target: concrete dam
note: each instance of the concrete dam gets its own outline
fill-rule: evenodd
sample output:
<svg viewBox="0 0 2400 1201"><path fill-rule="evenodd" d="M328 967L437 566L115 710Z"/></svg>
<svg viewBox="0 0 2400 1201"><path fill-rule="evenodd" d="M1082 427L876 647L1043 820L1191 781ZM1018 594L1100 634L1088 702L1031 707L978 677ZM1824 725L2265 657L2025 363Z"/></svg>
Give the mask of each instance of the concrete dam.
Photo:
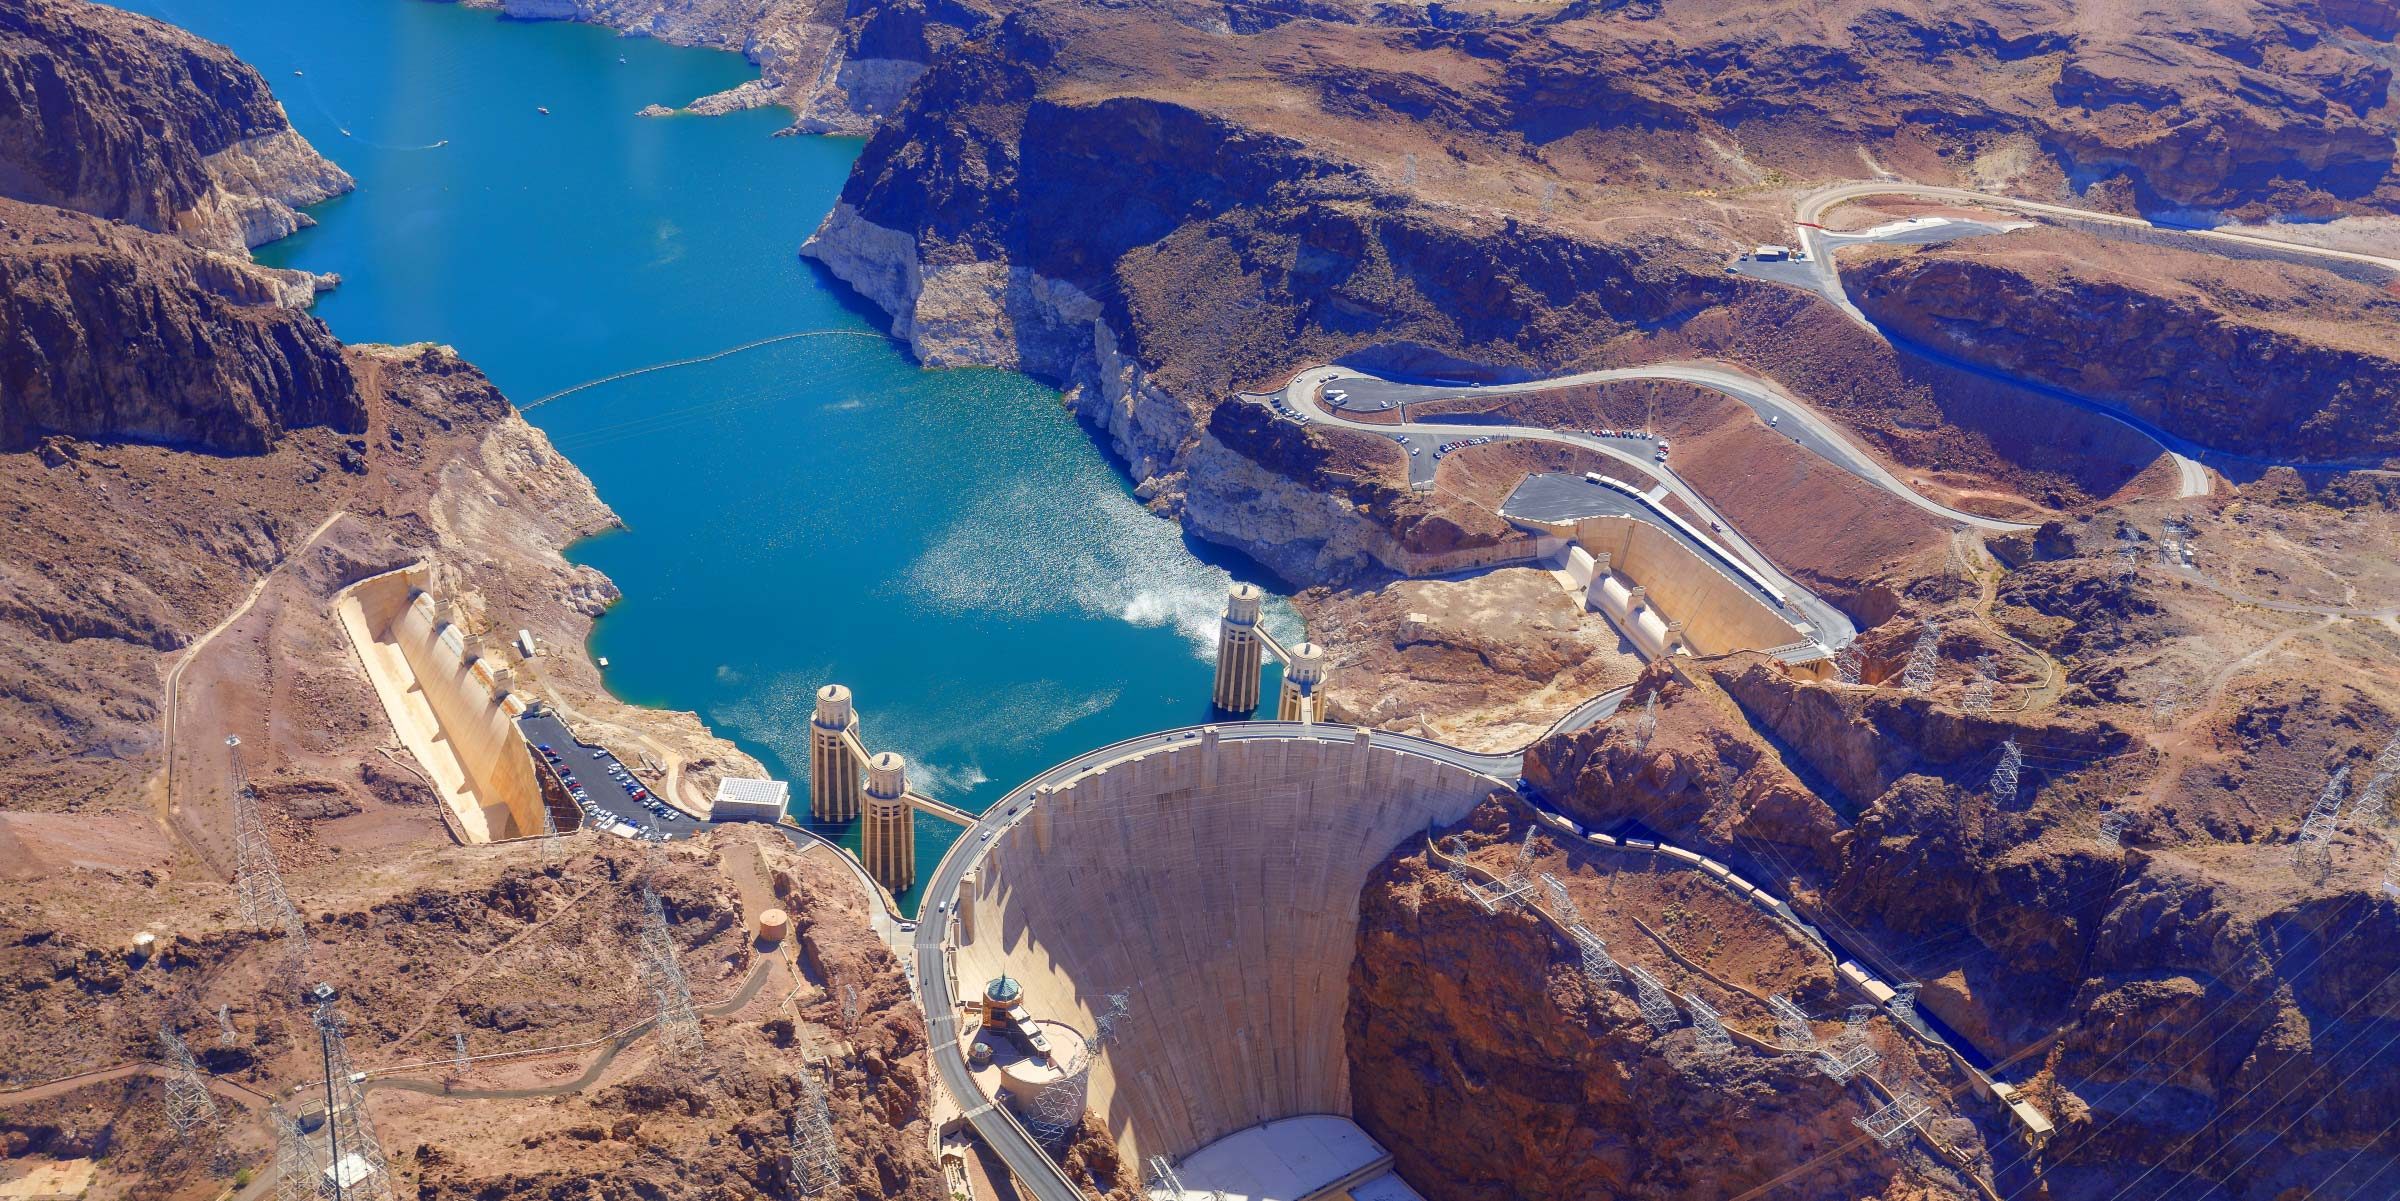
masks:
<svg viewBox="0 0 2400 1201"><path fill-rule="evenodd" d="M1184 1187L1288 1198L1411 1196L1374 1143L1346 1121L1299 1121L1313 1114L1346 1119L1352 1106L1344 1027L1361 889L1381 860L1432 824L1454 822L1502 785L1499 765L1414 740L1342 726L1274 722L1174 732L1106 751L1035 782L987 815L990 840L962 839L931 883L928 906L957 897L944 932L943 993L966 1001L965 1035L942 1045L951 1022L935 1023L936 1055L986 1060L1003 1047L1007 1012L1109 1037L1081 1074L1080 1099L1137 1172L1163 1159L1182 1168ZM1032 1125L1031 1106L993 1070L976 1072L975 1087ZM1003 998L980 1023L972 1015L987 994Z"/></svg>

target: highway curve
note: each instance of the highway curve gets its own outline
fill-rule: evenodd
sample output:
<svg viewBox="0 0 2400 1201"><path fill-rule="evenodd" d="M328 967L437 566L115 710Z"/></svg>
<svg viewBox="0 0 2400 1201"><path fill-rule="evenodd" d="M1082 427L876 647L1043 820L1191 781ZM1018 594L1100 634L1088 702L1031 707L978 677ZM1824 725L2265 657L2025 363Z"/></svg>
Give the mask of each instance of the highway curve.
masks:
<svg viewBox="0 0 2400 1201"><path fill-rule="evenodd" d="M2030 214L2132 228L2165 230L2197 239L2345 263L2365 264L2400 274L2400 258L2306 245L2247 232L2159 224L2146 219L1957 188L1889 181L1856 181L1830 185L1802 196L1794 209L1798 242L1813 268L1816 290L1862 326L1877 329L1847 296L1822 217L1836 206L1869 197L1896 196L2012 210ZM2332 463L2300 464L2273 462L2211 450L2116 409L2060 389L1983 371L2119 422L2149 438L2176 462L2179 472L2179 498L2207 496L2212 488L2204 463L2212 456L2266 466L2340 466Z"/></svg>

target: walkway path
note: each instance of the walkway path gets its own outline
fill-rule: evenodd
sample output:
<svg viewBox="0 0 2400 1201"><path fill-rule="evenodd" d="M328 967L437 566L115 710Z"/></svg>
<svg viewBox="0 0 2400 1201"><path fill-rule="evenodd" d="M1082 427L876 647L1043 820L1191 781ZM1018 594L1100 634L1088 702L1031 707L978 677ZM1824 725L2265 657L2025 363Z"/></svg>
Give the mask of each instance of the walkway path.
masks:
<svg viewBox="0 0 2400 1201"><path fill-rule="evenodd" d="M242 602L222 620L194 640L169 669L164 677L161 717L162 777L155 803L155 817L206 865L211 858L181 830L175 819L178 751L180 732L180 689L184 673L219 635L245 616L286 566L304 554L348 512L337 507L305 539L259 576Z"/></svg>

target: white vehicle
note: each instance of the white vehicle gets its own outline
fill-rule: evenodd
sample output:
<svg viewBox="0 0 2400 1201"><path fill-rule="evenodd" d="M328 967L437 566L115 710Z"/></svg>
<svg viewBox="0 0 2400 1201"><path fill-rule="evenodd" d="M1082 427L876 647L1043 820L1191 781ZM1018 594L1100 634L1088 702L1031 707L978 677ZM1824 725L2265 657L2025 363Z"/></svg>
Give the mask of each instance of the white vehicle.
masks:
<svg viewBox="0 0 2400 1201"><path fill-rule="evenodd" d="M1770 427L1779 425L1780 419L1780 414L1770 415Z"/></svg>

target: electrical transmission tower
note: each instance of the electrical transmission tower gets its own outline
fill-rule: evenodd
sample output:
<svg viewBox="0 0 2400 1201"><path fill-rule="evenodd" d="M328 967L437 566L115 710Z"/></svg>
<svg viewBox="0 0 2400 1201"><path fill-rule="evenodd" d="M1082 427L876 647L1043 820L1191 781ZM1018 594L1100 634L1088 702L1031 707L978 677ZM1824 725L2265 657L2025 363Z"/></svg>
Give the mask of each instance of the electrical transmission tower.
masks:
<svg viewBox="0 0 2400 1201"><path fill-rule="evenodd" d="M1561 923L1571 926L1578 925L1582 920L1579 908L1562 881L1548 873L1541 873L1539 879L1554 915Z"/></svg>
<svg viewBox="0 0 2400 1201"><path fill-rule="evenodd" d="M847 1035L855 1036L861 1016L861 998L859 990L854 984L845 984L841 1004L841 1016L844 1030Z"/></svg>
<svg viewBox="0 0 2400 1201"><path fill-rule="evenodd" d="M2120 561L2119 579L2130 578L2138 569L2141 555L2141 536L2138 530L2130 524L2120 523L2116 532L2117 550L2116 554Z"/></svg>
<svg viewBox="0 0 2400 1201"><path fill-rule="evenodd" d="M454 1040L452 1066L453 1079L462 1078L466 1072L469 1059L466 1034L463 1029L454 1029Z"/></svg>
<svg viewBox="0 0 2400 1201"><path fill-rule="evenodd" d="M1164 1155L1152 1156L1149 1162L1149 1177L1146 1189L1147 1195L1155 1201L1184 1201L1186 1190L1169 1160Z"/></svg>
<svg viewBox="0 0 2400 1201"><path fill-rule="evenodd" d="M1967 684L1962 697L1962 709L1973 714L1984 714L1990 711L1996 695L1996 655L1986 653L1977 657L1974 675Z"/></svg>
<svg viewBox="0 0 2400 1201"><path fill-rule="evenodd" d="M216 1014L220 1027L220 1045L230 1046L238 1041L238 1035L230 1018L229 1005L221 1003Z"/></svg>
<svg viewBox="0 0 2400 1201"><path fill-rule="evenodd" d="M282 931L295 952L305 947L301 918L281 882L279 868L255 794L243 770L240 739L231 735L224 741L229 750L230 776L236 848L235 882L241 920L250 927L271 926Z"/></svg>
<svg viewBox="0 0 2400 1201"><path fill-rule="evenodd" d="M320 1194L321 1168L297 1121L276 1102L270 1109L270 1121L276 1137L276 1178L275 1201L318 1201Z"/></svg>
<svg viewBox="0 0 2400 1201"><path fill-rule="evenodd" d="M328 1159L327 1173L338 1201L398 1201L391 1171L365 1103L362 1074L355 1071L348 1056L336 992L321 982L309 994L316 1006L313 1021L320 1035L327 1094L326 1123Z"/></svg>
<svg viewBox="0 0 2400 1201"><path fill-rule="evenodd" d="M1534 855L1533 845L1536 827L1529 825L1516 851L1507 880L1512 884L1522 881L1529 882L1531 878L1531 866Z"/></svg>
<svg viewBox="0 0 2400 1201"><path fill-rule="evenodd" d="M543 804L543 831L542 854L546 865L555 866L562 862L564 856L563 841L556 823L556 817L545 800Z"/></svg>
<svg viewBox="0 0 2400 1201"><path fill-rule="evenodd" d="M1776 1017L1777 1041L1788 1052L1807 1053L1817 1049L1818 1043L1811 1020L1804 1011L1782 994L1773 994L1767 1004Z"/></svg>
<svg viewBox="0 0 2400 1201"><path fill-rule="evenodd" d="M1902 1090L1891 1103L1865 1117L1854 1120L1856 1125L1873 1137L1882 1147L1891 1148L1905 1140L1910 1130L1930 1112L1930 1106L1911 1092Z"/></svg>
<svg viewBox="0 0 2400 1201"><path fill-rule="evenodd" d="M1637 745L1642 749L1646 749L1655 735L1657 727L1657 694L1654 689L1646 699L1643 712L1636 722Z"/></svg>
<svg viewBox="0 0 2400 1201"><path fill-rule="evenodd" d="M165 1079L166 1119L177 1141L187 1140L195 1131L216 1129L220 1114L206 1084L206 1079L185 1042L169 1025L161 1025L159 1037L167 1068Z"/></svg>
<svg viewBox="0 0 2400 1201"><path fill-rule="evenodd" d="M1618 965L1609 956L1604 942L1587 928L1579 924L1570 927L1569 932L1580 953L1582 972L1594 990L1617 985L1622 982L1622 973Z"/></svg>
<svg viewBox="0 0 2400 1201"><path fill-rule="evenodd" d="M1834 662L1838 682L1847 685L1857 685L1862 682L1863 668L1863 659L1854 642L1843 646L1835 655Z"/></svg>
<svg viewBox="0 0 2400 1201"><path fill-rule="evenodd" d="M815 1073L804 1066L801 1076L803 1095L792 1114L790 1126L790 1172L795 1191L804 1196L813 1195L841 1181L843 1164L833 1133L827 1096Z"/></svg>
<svg viewBox="0 0 2400 1201"><path fill-rule="evenodd" d="M1898 984L1894 989L1895 994L1890 1004L1895 1016L1913 1015L1915 999L1922 985L1914 980Z"/></svg>
<svg viewBox="0 0 2400 1201"><path fill-rule="evenodd" d="M2333 773L2319 797L2311 808L2293 845L2293 860L2296 867L2326 854L2340 817L2340 811L2350 767L2344 763Z"/></svg>
<svg viewBox="0 0 2400 1201"><path fill-rule="evenodd" d="M2400 735L2396 735L2368 767L2369 776L2352 807L2354 818L2360 821L2384 822L2389 820L2392 813L2391 798L2400 788Z"/></svg>
<svg viewBox="0 0 2400 1201"><path fill-rule="evenodd" d="M644 981L655 1000L658 1013L655 1026L660 1038L662 1066L673 1066L697 1054L703 1046L702 1031L678 957L677 948L667 924L660 896L646 885L642 890L645 915L642 932L642 970Z"/></svg>
<svg viewBox="0 0 2400 1201"><path fill-rule="evenodd" d="M2131 822L2131 811L2124 809L2113 809L2101 815L2098 841L2105 850L2121 850L2123 845L2123 834Z"/></svg>
<svg viewBox="0 0 2400 1201"><path fill-rule="evenodd" d="M1934 684L1938 673L1941 632L1938 623L1928 619L1924 624L1902 674L1902 686L1910 692L1923 692Z"/></svg>
<svg viewBox="0 0 2400 1201"><path fill-rule="evenodd" d="M2013 803L2018 795L2023 758L2022 751L2013 736L2004 741L2000 759L1993 772L1989 782L1989 790L1994 798L2004 804Z"/></svg>
<svg viewBox="0 0 2400 1201"><path fill-rule="evenodd" d="M1642 1017L1658 1033L1662 1034L1673 1028L1680 1016L1671 998L1658 980L1638 965L1626 964L1623 970L1635 980L1638 1002Z"/></svg>
<svg viewBox="0 0 2400 1201"><path fill-rule="evenodd" d="M1733 1048L1733 1042L1717 1011L1696 993L1686 992L1683 999L1692 1019L1693 1027L1697 1035L1696 1053L1704 1057L1715 1057L1729 1053Z"/></svg>
<svg viewBox="0 0 2400 1201"><path fill-rule="evenodd" d="M1094 1033L1083 1040L1084 1056L1074 1071L1047 1086L1035 1098L1025 1124L1030 1134L1046 1145L1057 1145L1082 1126L1085 1110L1089 1073L1103 1048L1113 1040L1118 1026L1130 1013L1128 992L1109 995L1110 1007L1097 1018Z"/></svg>

